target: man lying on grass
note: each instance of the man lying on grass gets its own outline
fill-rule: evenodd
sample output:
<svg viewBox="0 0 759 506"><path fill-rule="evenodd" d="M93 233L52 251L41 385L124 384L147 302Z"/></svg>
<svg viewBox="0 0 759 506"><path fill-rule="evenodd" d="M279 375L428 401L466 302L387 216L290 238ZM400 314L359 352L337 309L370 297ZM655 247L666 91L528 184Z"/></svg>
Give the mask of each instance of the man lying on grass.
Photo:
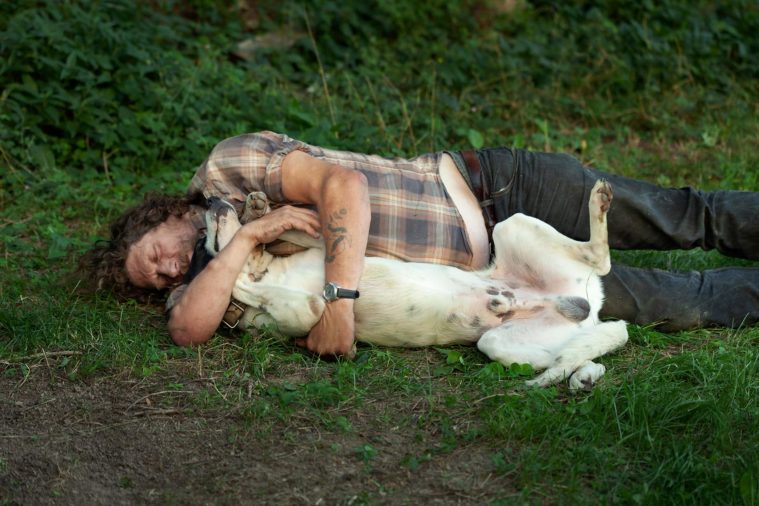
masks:
<svg viewBox="0 0 759 506"><path fill-rule="evenodd" d="M219 326L229 306L233 285L249 252L258 245L273 243L285 230L299 230L324 239L329 254L325 258L326 281L351 290L357 288L365 255L450 265L471 271L486 266L491 253L490 235L493 225L518 212L539 218L569 237L585 241L589 236L588 197L596 180L606 178L614 188L614 205L608 215L609 243L615 249L716 249L725 255L759 260L759 193L732 191L702 192L691 188L669 189L587 168L571 156L504 148L431 153L410 159L389 158L319 148L270 131L233 137L218 144L193 177L186 196L151 196L127 211L111 227L111 239L97 244L87 257L100 285L132 296L147 291L168 291L169 332L177 345L205 343ZM759 268L728 268L682 273L615 265L604 279L606 298L601 314L643 325L657 324L664 332L708 326L735 326L759 321ZM189 282L184 280L192 262L202 262L205 199L216 195L241 208L248 193L262 190L278 209L243 226L226 248ZM319 355L341 355L350 351L354 338L353 298L331 301L303 344Z"/></svg>

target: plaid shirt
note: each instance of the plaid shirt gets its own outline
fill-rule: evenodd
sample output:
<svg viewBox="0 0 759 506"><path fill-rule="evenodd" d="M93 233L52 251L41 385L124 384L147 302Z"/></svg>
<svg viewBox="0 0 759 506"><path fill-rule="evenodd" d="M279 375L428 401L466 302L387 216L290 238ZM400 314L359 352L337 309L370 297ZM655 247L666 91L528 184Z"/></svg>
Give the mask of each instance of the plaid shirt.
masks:
<svg viewBox="0 0 759 506"><path fill-rule="evenodd" d="M461 216L445 189L438 172L442 153L427 154L408 160L325 149L303 143L284 135L271 132L261 132L254 134L245 134L225 140L217 145L192 179L188 192L224 198L241 210L248 192L263 191L273 203L287 204L282 192L281 164L284 158L293 150L301 150L315 157L344 167L361 171L368 180L371 220L367 248L367 255L419 262L445 264L471 270L472 253Z"/></svg>
<svg viewBox="0 0 759 506"><path fill-rule="evenodd" d="M192 178L188 191L190 196L201 192L206 198L216 196L225 199L241 211L247 195L253 191L263 191L273 204L293 204L286 201L282 193L281 165L285 156L294 150L301 150L317 158L362 172L368 180L371 218L366 254L408 261L444 264L470 270L472 259L471 249L462 218L444 187L438 171L442 153L427 154L412 159L388 158L320 148L271 132L259 132L226 139L217 145ZM173 290L166 303L167 312L179 301L187 286L183 284Z"/></svg>

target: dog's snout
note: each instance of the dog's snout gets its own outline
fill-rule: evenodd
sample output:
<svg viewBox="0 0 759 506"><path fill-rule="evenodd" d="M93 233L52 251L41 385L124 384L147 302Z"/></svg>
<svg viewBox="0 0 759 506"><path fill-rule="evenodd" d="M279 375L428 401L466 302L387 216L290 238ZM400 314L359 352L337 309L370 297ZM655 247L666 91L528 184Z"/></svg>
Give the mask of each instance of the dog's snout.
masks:
<svg viewBox="0 0 759 506"><path fill-rule="evenodd" d="M215 196L213 196L208 198L206 202L209 210L218 216L222 216L229 212L235 209L228 203L222 199Z"/></svg>

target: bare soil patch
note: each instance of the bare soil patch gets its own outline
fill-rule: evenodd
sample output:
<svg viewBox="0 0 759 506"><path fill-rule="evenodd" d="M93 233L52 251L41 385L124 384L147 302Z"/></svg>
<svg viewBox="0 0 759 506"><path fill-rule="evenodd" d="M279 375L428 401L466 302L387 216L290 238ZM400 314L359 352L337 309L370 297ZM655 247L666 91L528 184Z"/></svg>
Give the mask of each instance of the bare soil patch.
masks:
<svg viewBox="0 0 759 506"><path fill-rule="evenodd" d="M351 429L328 428L304 417L268 418L255 424L237 410L203 406L196 401L209 386L200 381L186 383L181 391L166 390L167 377L155 375L139 380L127 374L94 377L84 381L73 381L46 367L33 367L25 379L0 365L0 504L191 504L481 504L495 497L507 497L518 493L507 477L496 473L490 458L495 450L477 439L440 452L439 435L433 425L414 429L398 420L408 420L412 407L399 402L376 400L354 413L346 413ZM409 456L421 456L410 466Z"/></svg>

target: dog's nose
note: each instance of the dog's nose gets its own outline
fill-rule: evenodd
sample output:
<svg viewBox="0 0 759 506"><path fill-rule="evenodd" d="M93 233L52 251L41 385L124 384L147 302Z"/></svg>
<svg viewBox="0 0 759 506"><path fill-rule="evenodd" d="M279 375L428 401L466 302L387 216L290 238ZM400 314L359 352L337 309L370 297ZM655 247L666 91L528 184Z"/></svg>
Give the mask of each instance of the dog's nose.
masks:
<svg viewBox="0 0 759 506"><path fill-rule="evenodd" d="M221 198L214 196L207 198L207 206L210 211L218 216L226 215L226 213L233 209L232 206L225 201Z"/></svg>

